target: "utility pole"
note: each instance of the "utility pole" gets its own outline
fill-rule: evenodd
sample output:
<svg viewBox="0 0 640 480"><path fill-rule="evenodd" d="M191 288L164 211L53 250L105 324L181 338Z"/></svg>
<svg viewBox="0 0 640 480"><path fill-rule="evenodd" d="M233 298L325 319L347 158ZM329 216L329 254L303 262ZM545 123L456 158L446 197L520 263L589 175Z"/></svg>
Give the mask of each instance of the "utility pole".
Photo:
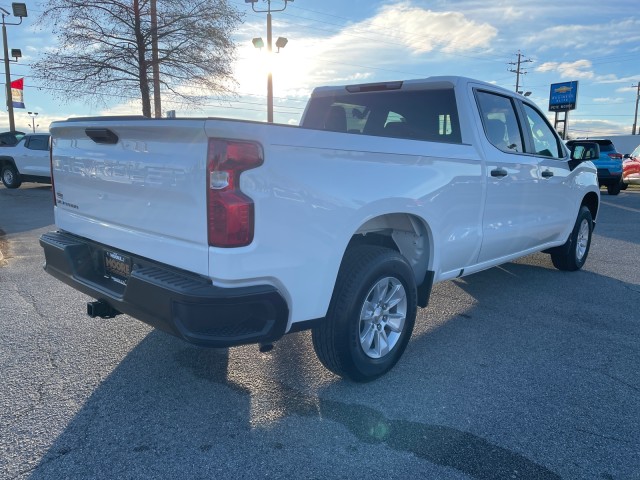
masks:
<svg viewBox="0 0 640 480"><path fill-rule="evenodd" d="M517 93L519 93L520 81L520 75L524 75L528 72L521 70L521 64L523 63L534 62L530 59L522 59L522 55L519 49L518 51L517 56L517 62L509 62L509 65L516 65L516 69L509 69L508 71L513 72L511 73L516 73L516 82L515 89Z"/></svg>
<svg viewBox="0 0 640 480"><path fill-rule="evenodd" d="M636 135L636 130L638 114L638 106L640 98L640 80L637 85L632 85L633 88L634 86L637 90L635 106L635 111L633 127L632 131L632 135ZM637 133L640 134L640 131Z"/></svg>

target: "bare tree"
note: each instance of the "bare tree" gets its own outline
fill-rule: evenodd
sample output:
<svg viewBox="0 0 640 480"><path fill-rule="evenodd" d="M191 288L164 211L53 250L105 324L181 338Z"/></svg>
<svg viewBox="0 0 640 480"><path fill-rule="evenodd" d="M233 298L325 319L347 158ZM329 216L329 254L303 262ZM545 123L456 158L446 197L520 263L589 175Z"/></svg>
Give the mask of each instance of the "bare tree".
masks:
<svg viewBox="0 0 640 480"><path fill-rule="evenodd" d="M241 21L240 13L225 0L161 0L157 2L157 27L152 21L150 0L49 0L39 20L42 25L53 26L53 33L58 37L58 45L41 56L32 69L45 86L65 92L67 99L84 97L94 104L108 104L111 96L118 98L125 96L141 98L143 115L151 116L151 89L154 65L158 67L160 88L166 93L170 92L173 100L179 100L196 109L208 95L232 93L233 81L231 65L235 55L235 46L230 36ZM152 40L157 31L157 64L152 53ZM160 92L155 90L154 95L159 96Z"/></svg>

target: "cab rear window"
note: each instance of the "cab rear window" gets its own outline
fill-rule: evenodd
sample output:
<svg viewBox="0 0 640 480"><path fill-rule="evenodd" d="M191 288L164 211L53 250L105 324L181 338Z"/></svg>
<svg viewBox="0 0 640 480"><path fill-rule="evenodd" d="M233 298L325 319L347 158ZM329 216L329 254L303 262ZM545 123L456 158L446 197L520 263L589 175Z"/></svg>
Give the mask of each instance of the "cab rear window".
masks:
<svg viewBox="0 0 640 480"><path fill-rule="evenodd" d="M348 133L452 143L462 143L458 114L453 88L416 91L360 92L334 96L311 98L307 113L301 126L306 128Z"/></svg>

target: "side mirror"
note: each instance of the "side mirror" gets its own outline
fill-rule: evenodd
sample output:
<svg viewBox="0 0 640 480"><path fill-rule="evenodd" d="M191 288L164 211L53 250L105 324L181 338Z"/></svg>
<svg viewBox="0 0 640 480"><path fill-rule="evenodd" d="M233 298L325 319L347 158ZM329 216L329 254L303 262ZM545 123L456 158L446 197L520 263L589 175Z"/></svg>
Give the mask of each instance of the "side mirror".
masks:
<svg viewBox="0 0 640 480"><path fill-rule="evenodd" d="M628 159L631 158L631 154L627 153L628 154L624 154L623 157L624 159Z"/></svg>
<svg viewBox="0 0 640 480"><path fill-rule="evenodd" d="M571 155L569 163L570 170L574 169L582 162L598 159L600 155L600 149L598 144L594 142L582 141L576 141L568 145Z"/></svg>

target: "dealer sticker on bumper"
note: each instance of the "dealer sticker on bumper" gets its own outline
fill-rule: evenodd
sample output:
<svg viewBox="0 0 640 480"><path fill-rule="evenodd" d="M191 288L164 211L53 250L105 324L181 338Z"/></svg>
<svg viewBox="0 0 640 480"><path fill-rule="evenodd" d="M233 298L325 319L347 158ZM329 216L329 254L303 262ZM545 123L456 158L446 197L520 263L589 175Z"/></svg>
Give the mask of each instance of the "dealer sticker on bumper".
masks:
<svg viewBox="0 0 640 480"><path fill-rule="evenodd" d="M130 257L115 252L105 251L104 256L105 269L106 277L122 285L126 285L131 272L131 261Z"/></svg>

